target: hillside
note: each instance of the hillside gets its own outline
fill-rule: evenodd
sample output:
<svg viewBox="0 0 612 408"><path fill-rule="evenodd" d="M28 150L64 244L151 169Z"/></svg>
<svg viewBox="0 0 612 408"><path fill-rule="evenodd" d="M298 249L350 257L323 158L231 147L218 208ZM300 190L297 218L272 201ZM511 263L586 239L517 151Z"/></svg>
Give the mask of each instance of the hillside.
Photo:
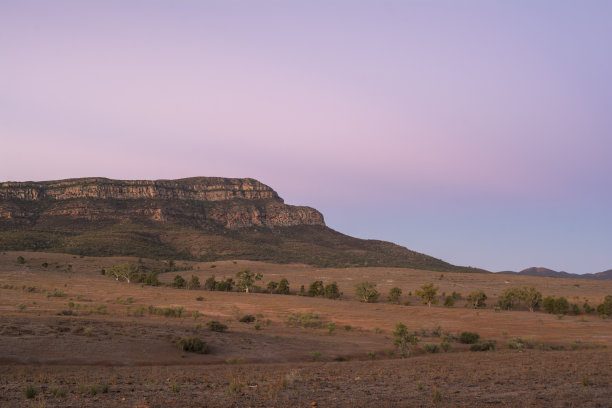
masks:
<svg viewBox="0 0 612 408"><path fill-rule="evenodd" d="M200 177L177 180L124 181L101 178L87 178L39 182L6 182L0 184L0 250L33 250L95 256L126 255L145 257L202 260L245 259L284 263L297 262L320 266L346 267L351 266L384 266L407 267L440 271L484 271L472 268L458 267L437 259L385 241L356 239L328 228L321 213L310 207L287 205L272 188L252 179Z"/></svg>
<svg viewBox="0 0 612 408"><path fill-rule="evenodd" d="M547 277L562 278L574 278L598 280L612 280L612 270L609 270L597 273L578 274L570 273L563 271L558 272L553 270L541 267L531 267L523 270L519 272L507 271L503 271L498 273L507 274L513 274L527 276Z"/></svg>

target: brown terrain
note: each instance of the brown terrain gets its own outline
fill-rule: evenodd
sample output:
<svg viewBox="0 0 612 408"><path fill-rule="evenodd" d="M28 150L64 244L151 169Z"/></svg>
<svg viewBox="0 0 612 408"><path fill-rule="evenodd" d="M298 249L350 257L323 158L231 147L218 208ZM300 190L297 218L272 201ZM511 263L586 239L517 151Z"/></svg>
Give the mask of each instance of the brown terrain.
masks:
<svg viewBox="0 0 612 408"><path fill-rule="evenodd" d="M167 407L253 406L258 407L343 407L347 406L386 407L430 406L461 407L499 406L608 407L612 398L612 320L589 314L558 316L538 311L496 311L493 307L500 292L509 287L535 286L543 295L564 296L572 303L597 305L612 292L612 282L474 273L437 272L405 268L366 267L354 268L321 268L300 264L274 264L237 259L212 262L176 261L176 271L159 274L162 285L156 287L117 281L99 271L129 261L151 270L166 268L169 262L131 257L93 257L41 252L6 251L0 254L0 406L5 407ZM195 274L202 283L213 274L219 279L233 276L242 268L263 273L262 285L287 277L293 295L177 289L167 286L178 273L188 280ZM412 292L429 281L439 287L438 295L459 292L464 295L481 288L488 296L486 309L472 309L461 299L452 307L422 305ZM344 295L338 300L294 295L302 284L307 286L313 281L336 282ZM421 339L409 358L401 358L393 343L392 332L401 321ZM476 352L455 340L461 331L477 331L484 340L496 340L495 351ZM361 303L354 297L354 284L366 280L376 283L381 296L377 303ZM208 355L179 351L179 339L196 336L209 345ZM290 321L296 313L315 313L321 327L295 327ZM185 308L180 317L166 317L147 313L150 307ZM385 302L388 290L395 285L403 289L400 305ZM427 354L425 344L441 344L443 335L452 349ZM206 322L216 320L228 326L226 333L207 330ZM520 337L527 346L518 350L509 348L507 342ZM240 323L239 317L255 314L257 323ZM25 391L29 384L37 391L33 398L26 398ZM336 322L336 330L329 334L328 323ZM20 255L26 260L22 265L16 261Z"/></svg>

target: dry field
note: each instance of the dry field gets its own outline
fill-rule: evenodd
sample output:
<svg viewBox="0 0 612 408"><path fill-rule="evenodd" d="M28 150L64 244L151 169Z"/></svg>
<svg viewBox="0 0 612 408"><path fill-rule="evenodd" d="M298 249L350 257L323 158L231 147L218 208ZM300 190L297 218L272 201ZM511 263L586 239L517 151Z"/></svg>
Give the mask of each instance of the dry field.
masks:
<svg viewBox="0 0 612 408"><path fill-rule="evenodd" d="M194 270L161 274L161 281L169 284L178 272L187 279L193 274L202 282L214 273L217 278L233 277L238 270L246 268L263 273L263 284L286 276L293 291L316 280L337 281L344 298L338 300L258 293L216 292L144 286L119 282L100 274L100 270L133 258L83 258L61 254L10 252L0 254L0 407L62 406L195 406L343 406L611 406L612 319L601 319L594 314L559 318L542 312L478 310L466 308L461 301L453 308L422 306L415 297L403 296L411 305L394 305L383 302L389 287L398 286L406 293L432 281L445 293L459 292L465 295L478 288L488 293L490 305L505 287L533 285L545 295L566 296L570 302L598 304L605 295L612 294L612 281L542 278L501 275L441 273L393 268L319 269L303 265L276 265L246 261L206 263L177 262L179 267L188 266ZM453 342L450 352L425 353L424 344L443 341L434 332L438 328L450 338L462 331L477 331L483 339L497 341L496 351L470 352L467 345ZM420 341L412 356L402 360L394 349L392 331L398 321L419 333ZM364 280L374 281L382 295L378 303L364 304L354 300L353 285ZM180 351L177 344L182 337L199 337L210 346L210 354L197 354ZM316 313L321 328L290 327L287 319L296 313ZM180 318L149 315L148 306L185 309ZM507 341L518 336L533 345L533 349L513 350L506 348ZM217 320L229 326L226 333L207 331L206 321ZM244 314L256 314L261 327L237 321ZM30 383L38 393L28 400L24 390ZM337 324L332 335L327 329L329 321ZM161 262L142 260L148 266L161 266ZM27 259L23 266L15 262L18 255Z"/></svg>

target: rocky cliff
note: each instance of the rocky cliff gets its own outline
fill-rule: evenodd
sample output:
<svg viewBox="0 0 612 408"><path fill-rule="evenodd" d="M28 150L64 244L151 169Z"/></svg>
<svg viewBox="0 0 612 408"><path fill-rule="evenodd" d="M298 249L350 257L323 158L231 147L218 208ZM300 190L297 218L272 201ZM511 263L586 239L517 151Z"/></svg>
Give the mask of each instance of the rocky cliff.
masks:
<svg viewBox="0 0 612 408"><path fill-rule="evenodd" d="M254 179L243 179L200 177L175 180L144 180L124 181L101 178L86 178L39 182L5 182L0 184L0 222L32 226L59 217L96 221L107 219L143 218L158 222L176 222L198 226L216 224L231 229L258 226L271 228L304 225L325 225L322 214L316 210L308 207L286 205L274 190Z"/></svg>

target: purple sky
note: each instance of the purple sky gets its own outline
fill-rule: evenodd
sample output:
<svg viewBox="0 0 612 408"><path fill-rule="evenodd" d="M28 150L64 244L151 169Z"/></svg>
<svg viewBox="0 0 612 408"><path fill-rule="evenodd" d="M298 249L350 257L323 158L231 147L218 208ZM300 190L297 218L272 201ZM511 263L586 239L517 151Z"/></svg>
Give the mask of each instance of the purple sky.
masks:
<svg viewBox="0 0 612 408"><path fill-rule="evenodd" d="M594 1L269 1L4 1L0 3L0 181L42 180L89 176L125 179L149 179L200 176L253 177L275 188L287 203L309 205L322 211L330 227L353 236L389 240L453 263L500 270L540 266L577 273L596 272L612 268L612 28L612 2Z"/></svg>

